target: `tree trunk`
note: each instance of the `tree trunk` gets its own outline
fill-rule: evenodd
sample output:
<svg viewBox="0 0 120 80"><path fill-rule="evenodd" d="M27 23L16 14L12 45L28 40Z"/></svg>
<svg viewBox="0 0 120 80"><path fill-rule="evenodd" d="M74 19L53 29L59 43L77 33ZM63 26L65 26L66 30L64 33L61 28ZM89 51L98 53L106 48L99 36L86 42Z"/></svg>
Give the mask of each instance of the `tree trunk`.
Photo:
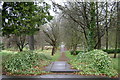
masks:
<svg viewBox="0 0 120 80"><path fill-rule="evenodd" d="M100 33L100 29L98 19L99 15L98 17L98 2L96 2L96 6L97 14L96 13L97 16L96 17L97 21L96 19L97 23L96 25L97 29L97 41L98 39L97 43L98 42L96 47L97 49L101 49L101 40Z"/></svg>
<svg viewBox="0 0 120 80"><path fill-rule="evenodd" d="M22 47L21 43L17 42L16 43L20 52L22 52L24 47Z"/></svg>
<svg viewBox="0 0 120 80"><path fill-rule="evenodd" d="M119 36L120 30L120 2L117 2L117 23L118 31L117 29L118 35L117 33L118 39L118 47L120 50L120 34Z"/></svg>
<svg viewBox="0 0 120 80"><path fill-rule="evenodd" d="M11 45L10 38L8 38L8 42L7 43L6 48L10 48Z"/></svg>
<svg viewBox="0 0 120 80"><path fill-rule="evenodd" d="M120 30L120 22L119 24L120 18L120 6L118 1L117 4L117 19L116 32L116 38L115 47L115 52L117 49L118 47L120 50L120 34L119 36ZM116 58L117 54L116 52L114 54L114 58Z"/></svg>
<svg viewBox="0 0 120 80"><path fill-rule="evenodd" d="M91 20L89 25L88 26L89 30L88 28L88 34L87 32L88 36L87 34L88 41L87 39L88 47L88 51L89 51L93 50L95 46L95 42L96 42L94 37L95 35L95 31L96 23L95 16L96 18L95 11L95 4L96 3L92 2L90 4L90 12Z"/></svg>
<svg viewBox="0 0 120 80"><path fill-rule="evenodd" d="M117 38L117 26L116 29L116 35L115 46L115 51L117 50L117 43L118 45ZM117 53L116 52L114 54L114 58L116 58Z"/></svg>
<svg viewBox="0 0 120 80"><path fill-rule="evenodd" d="M44 49L44 45L42 45L41 50L42 52Z"/></svg>
<svg viewBox="0 0 120 80"><path fill-rule="evenodd" d="M73 54L76 55L77 44L76 43L73 47Z"/></svg>
<svg viewBox="0 0 120 80"><path fill-rule="evenodd" d="M19 51L22 52L23 50L23 48L19 48Z"/></svg>
<svg viewBox="0 0 120 80"><path fill-rule="evenodd" d="M34 50L34 35L30 35L29 38L29 48L30 50Z"/></svg>
<svg viewBox="0 0 120 80"><path fill-rule="evenodd" d="M52 55L51 53L52 57L55 53L55 48L57 47L53 46L52 51Z"/></svg>
<svg viewBox="0 0 120 80"><path fill-rule="evenodd" d="M106 4L106 50L108 50L108 32L107 19L107 13L108 9L107 11L108 6L107 8L107 1Z"/></svg>
<svg viewBox="0 0 120 80"><path fill-rule="evenodd" d="M106 29L106 50L108 50L108 29Z"/></svg>

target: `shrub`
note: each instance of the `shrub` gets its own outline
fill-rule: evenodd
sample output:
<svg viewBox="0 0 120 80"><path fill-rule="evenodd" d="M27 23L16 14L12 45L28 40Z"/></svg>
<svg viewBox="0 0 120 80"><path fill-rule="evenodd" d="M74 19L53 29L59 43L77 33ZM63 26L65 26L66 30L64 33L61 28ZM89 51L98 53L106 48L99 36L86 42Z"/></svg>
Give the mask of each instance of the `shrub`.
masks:
<svg viewBox="0 0 120 80"><path fill-rule="evenodd" d="M78 55L79 53L83 53L85 51L77 51L73 52L75 51L70 51L71 55Z"/></svg>
<svg viewBox="0 0 120 80"><path fill-rule="evenodd" d="M111 49L107 50L104 49L103 51L107 52L108 54L115 53L120 53L120 49L116 49L115 51L115 49Z"/></svg>
<svg viewBox="0 0 120 80"><path fill-rule="evenodd" d="M83 73L86 74L97 74L95 75L100 74L104 74L110 76L116 76L117 75L117 71L112 68L111 59L107 54L107 53L101 50L94 50L86 53L80 54L77 56L77 59L71 61L71 62L75 68L82 70L83 70Z"/></svg>
<svg viewBox="0 0 120 80"><path fill-rule="evenodd" d="M20 72L19 73L23 71L27 71L30 72L28 70L32 71L37 69L32 69L36 66L42 66L44 61L44 65L45 64L50 60L52 59L48 56L43 54L42 54L30 52L20 52L16 54L13 54L9 55L8 59L7 57L5 61L3 58L3 67L4 71L12 73ZM7 56L2 57L4 58Z"/></svg>

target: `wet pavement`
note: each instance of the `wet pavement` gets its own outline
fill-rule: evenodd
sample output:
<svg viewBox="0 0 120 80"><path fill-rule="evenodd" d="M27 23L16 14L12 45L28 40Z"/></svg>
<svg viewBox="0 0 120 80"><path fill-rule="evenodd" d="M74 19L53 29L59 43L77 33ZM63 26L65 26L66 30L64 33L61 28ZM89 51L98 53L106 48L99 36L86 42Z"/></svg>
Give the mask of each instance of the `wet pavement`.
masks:
<svg viewBox="0 0 120 80"><path fill-rule="evenodd" d="M112 78L97 76L88 76L74 75L69 75L55 74L48 74L50 75L46 75L34 76L4 76L3 74L2 79L3 80L120 80L117 78Z"/></svg>
<svg viewBox="0 0 120 80"><path fill-rule="evenodd" d="M58 73L63 73L61 72L65 73L69 73L78 72L80 70L72 69L71 68L70 64L69 64L65 61L54 61L56 62L52 62L50 65L46 67L45 71L55 72Z"/></svg>

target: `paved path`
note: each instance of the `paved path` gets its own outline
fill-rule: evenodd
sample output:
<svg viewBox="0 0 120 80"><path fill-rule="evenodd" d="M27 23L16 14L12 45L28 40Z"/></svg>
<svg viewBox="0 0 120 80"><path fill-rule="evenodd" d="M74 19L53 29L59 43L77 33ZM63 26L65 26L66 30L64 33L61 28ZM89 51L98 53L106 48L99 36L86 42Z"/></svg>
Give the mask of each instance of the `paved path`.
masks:
<svg viewBox="0 0 120 80"><path fill-rule="evenodd" d="M52 75L50 74L48 75L34 76L2 76L2 80L119 80L119 78L110 78L106 77L94 76L88 76L74 75L64 75L60 74L62 75L58 74Z"/></svg>
<svg viewBox="0 0 120 80"><path fill-rule="evenodd" d="M66 57L65 53L63 53L65 52L61 53L61 55L59 59L57 60L60 61L69 61L70 59Z"/></svg>
<svg viewBox="0 0 120 80"><path fill-rule="evenodd" d="M79 71L75 69L71 69L70 63L69 65L67 62L69 60L66 56L65 53L61 53L61 55L59 59L58 60L58 61L53 62L48 66L47 66L45 71L47 71L59 73L66 73L77 72Z"/></svg>
<svg viewBox="0 0 120 80"><path fill-rule="evenodd" d="M62 73L60 72L67 73L75 72L79 71L75 69L71 69L71 66L65 61L54 61L56 62L52 62L49 66L47 66L45 71L55 72L58 73Z"/></svg>

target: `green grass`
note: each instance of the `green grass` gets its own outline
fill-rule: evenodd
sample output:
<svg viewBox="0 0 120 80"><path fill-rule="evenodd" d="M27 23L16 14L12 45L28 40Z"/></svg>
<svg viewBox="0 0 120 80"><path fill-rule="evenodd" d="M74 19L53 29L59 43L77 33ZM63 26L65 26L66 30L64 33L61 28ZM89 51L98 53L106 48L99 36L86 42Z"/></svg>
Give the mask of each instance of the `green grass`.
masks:
<svg viewBox="0 0 120 80"><path fill-rule="evenodd" d="M117 54L117 58L113 58L114 56L114 54L108 54L112 59L112 64L113 68L119 72L120 74L120 69L118 64L120 64L120 59L119 54Z"/></svg>
<svg viewBox="0 0 120 80"><path fill-rule="evenodd" d="M56 51L55 55L54 56L50 56L52 57L52 61L54 61L58 60L58 59L60 56L60 51Z"/></svg>
<svg viewBox="0 0 120 80"><path fill-rule="evenodd" d="M38 50L33 51L39 53L45 53L43 54L48 55L52 57L52 60L50 61L56 61L60 56L60 52L61 51L57 50L53 57L51 54L52 50L50 49L48 50L42 50L44 51Z"/></svg>
<svg viewBox="0 0 120 80"><path fill-rule="evenodd" d="M17 51L13 51L5 50L1 50L0 53L0 55L4 55L11 54L15 54L19 52Z"/></svg>
<svg viewBox="0 0 120 80"><path fill-rule="evenodd" d="M38 50L34 50L34 52L39 53L43 53L49 55L51 55L52 50L50 49L48 50L42 50L44 51Z"/></svg>
<svg viewBox="0 0 120 80"><path fill-rule="evenodd" d="M120 58L112 58L112 64L113 68L119 72L120 72L120 69L118 64L120 64L119 60L120 62Z"/></svg>
<svg viewBox="0 0 120 80"><path fill-rule="evenodd" d="M60 56L60 51L56 51L55 55L53 56L51 56L51 54L52 50L50 49L48 50L42 50L44 51L39 50L35 50L32 52L38 53L42 53L46 55L48 55L52 57L52 61L53 61L57 60ZM0 53L0 57L2 55L3 56L13 54L17 54L18 52L19 51L15 51L5 50L1 50ZM27 49L26 51L28 51ZM23 50L23 52L24 52L24 51Z"/></svg>
<svg viewBox="0 0 120 80"><path fill-rule="evenodd" d="M66 55L69 59L73 59L76 58L77 55L71 55L70 51L66 51L66 53L65 51Z"/></svg>
<svg viewBox="0 0 120 80"><path fill-rule="evenodd" d="M112 59L114 56L114 54L108 54ZM119 57L119 54L117 54L116 57Z"/></svg>

